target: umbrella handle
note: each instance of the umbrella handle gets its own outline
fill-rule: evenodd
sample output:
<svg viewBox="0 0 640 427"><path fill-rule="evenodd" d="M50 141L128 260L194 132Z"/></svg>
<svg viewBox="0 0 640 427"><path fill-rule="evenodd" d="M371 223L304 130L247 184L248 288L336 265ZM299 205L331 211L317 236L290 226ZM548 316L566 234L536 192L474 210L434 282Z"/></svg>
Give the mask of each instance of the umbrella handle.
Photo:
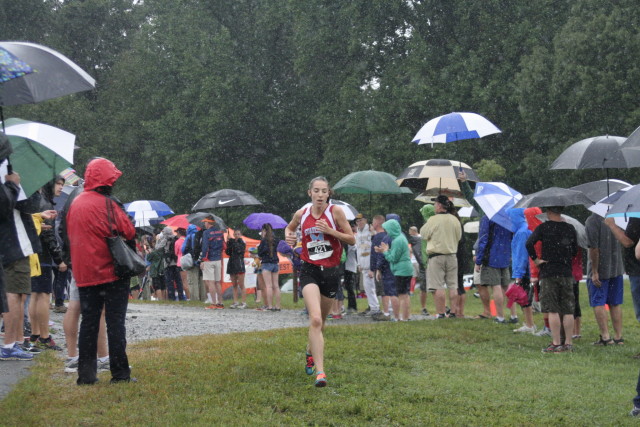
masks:
<svg viewBox="0 0 640 427"><path fill-rule="evenodd" d="M7 158L7 175L12 175L13 173L13 169L11 164L9 160L9 158Z"/></svg>

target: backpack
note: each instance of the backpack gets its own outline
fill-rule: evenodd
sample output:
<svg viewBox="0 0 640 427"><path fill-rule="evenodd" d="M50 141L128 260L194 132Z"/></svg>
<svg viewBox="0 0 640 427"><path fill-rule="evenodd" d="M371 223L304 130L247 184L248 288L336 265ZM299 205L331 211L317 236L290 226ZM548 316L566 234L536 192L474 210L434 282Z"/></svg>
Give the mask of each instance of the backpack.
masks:
<svg viewBox="0 0 640 427"><path fill-rule="evenodd" d="M168 241L166 246L165 247L164 259L167 264L168 265L172 263L173 262L177 262L177 257L175 253L175 244L177 240L177 239L176 235Z"/></svg>

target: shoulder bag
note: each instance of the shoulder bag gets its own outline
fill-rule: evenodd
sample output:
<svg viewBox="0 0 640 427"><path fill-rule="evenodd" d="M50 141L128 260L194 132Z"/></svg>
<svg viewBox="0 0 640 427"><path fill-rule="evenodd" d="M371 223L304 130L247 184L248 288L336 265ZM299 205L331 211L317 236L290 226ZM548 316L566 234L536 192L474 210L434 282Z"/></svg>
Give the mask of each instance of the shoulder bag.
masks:
<svg viewBox="0 0 640 427"><path fill-rule="evenodd" d="M121 278L127 278L139 275L146 270L146 265L144 261L123 239L118 233L113 222L113 202L107 197L105 197L107 208L107 213L108 221L112 236L106 238L107 244L113 259L115 275Z"/></svg>

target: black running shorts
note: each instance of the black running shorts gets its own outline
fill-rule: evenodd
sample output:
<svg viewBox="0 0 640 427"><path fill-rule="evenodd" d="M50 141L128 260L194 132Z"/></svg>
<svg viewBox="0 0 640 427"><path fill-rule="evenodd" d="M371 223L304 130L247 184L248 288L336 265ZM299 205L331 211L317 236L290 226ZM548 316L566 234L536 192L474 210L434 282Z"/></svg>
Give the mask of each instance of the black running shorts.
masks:
<svg viewBox="0 0 640 427"><path fill-rule="evenodd" d="M320 294L328 298L335 298L340 283L341 277L339 266L329 268L319 266L305 262L303 261L300 272L300 286L302 290L307 284L316 284L319 288Z"/></svg>

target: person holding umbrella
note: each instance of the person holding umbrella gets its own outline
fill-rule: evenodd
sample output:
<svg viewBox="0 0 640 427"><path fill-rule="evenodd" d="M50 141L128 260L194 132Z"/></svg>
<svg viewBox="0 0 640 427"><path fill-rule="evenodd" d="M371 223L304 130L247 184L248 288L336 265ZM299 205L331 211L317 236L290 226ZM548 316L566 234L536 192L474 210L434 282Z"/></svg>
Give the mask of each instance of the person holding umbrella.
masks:
<svg viewBox="0 0 640 427"><path fill-rule="evenodd" d="M300 284L310 322L305 370L308 375L316 374L315 387L324 387L328 383L324 368L324 339L323 332L326 318L330 312L340 281L340 264L342 252L342 243L355 246L355 239L345 215L340 207L328 203L332 193L327 179L323 177L316 177L309 183L308 194L312 202L312 206L298 210L285 230L286 242L293 247L297 244L296 230L301 227L302 243Z"/></svg>

